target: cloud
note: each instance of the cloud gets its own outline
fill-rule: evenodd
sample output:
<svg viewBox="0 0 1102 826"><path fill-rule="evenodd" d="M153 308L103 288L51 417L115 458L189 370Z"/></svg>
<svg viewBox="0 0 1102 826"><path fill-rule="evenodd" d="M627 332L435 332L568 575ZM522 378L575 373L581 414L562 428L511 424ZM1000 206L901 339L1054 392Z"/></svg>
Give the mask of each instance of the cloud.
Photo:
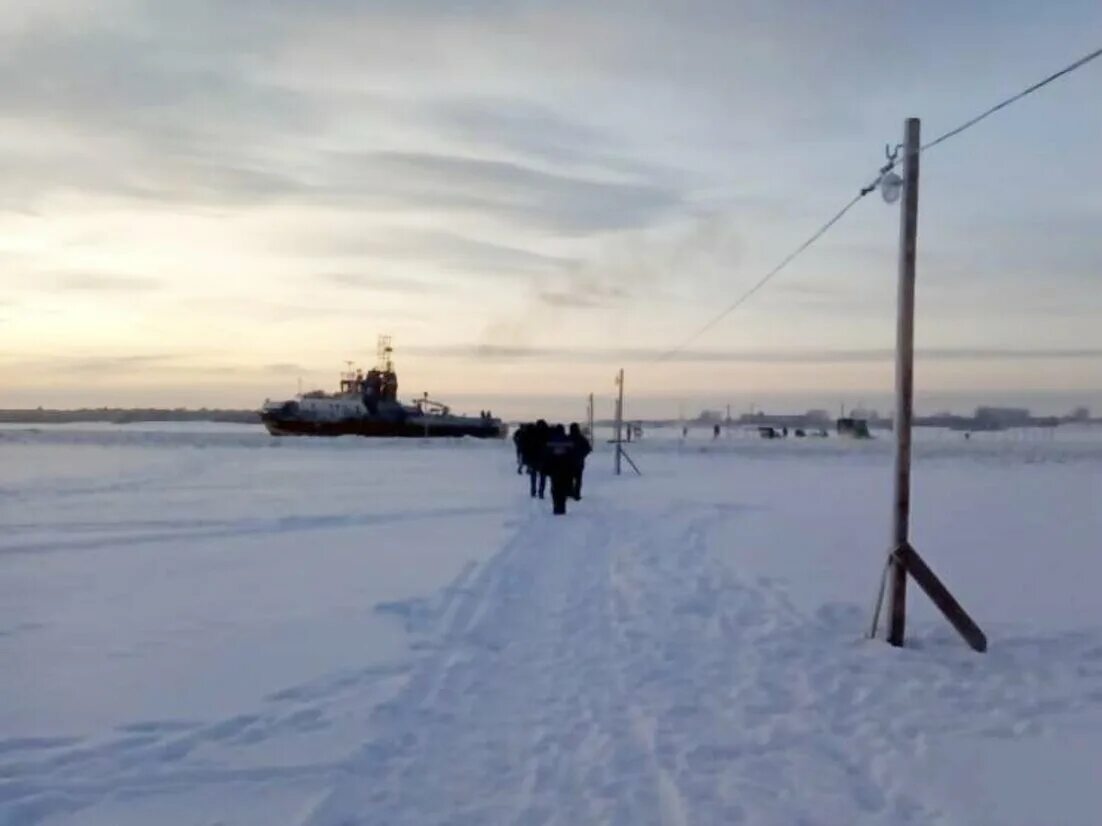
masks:
<svg viewBox="0 0 1102 826"><path fill-rule="evenodd" d="M632 294L628 287L611 283L590 273L586 272L573 274L563 282L560 288L541 291L538 296L539 302L550 307L588 309L612 307L631 298Z"/></svg>
<svg viewBox="0 0 1102 826"><path fill-rule="evenodd" d="M637 363L658 362L668 351L649 348L574 348L481 344L461 344L445 346L404 345L403 350L420 355L469 359L515 361L615 362ZM685 350L668 359L667 363L829 364L892 362L896 356L892 349L867 348L863 349L785 350ZM944 347L920 349L916 352L917 359L931 361L1041 361L1102 359L1102 348L1074 348L1038 350L1003 348Z"/></svg>
<svg viewBox="0 0 1102 826"><path fill-rule="evenodd" d="M190 299L185 303L189 310L200 313L207 318L215 315L239 319L247 317L264 323L289 324L327 318L363 317L365 307L351 302L342 304L336 301L339 296L328 296L336 303L322 304L241 297L221 297ZM389 319L417 320L422 317L418 308L411 307L405 309L387 308L385 312Z"/></svg>
<svg viewBox="0 0 1102 826"><path fill-rule="evenodd" d="M372 291L420 294L439 291L443 292L449 289L446 285L438 284L410 278L368 274L346 273L323 273L316 277L339 287L361 289Z"/></svg>
<svg viewBox="0 0 1102 826"><path fill-rule="evenodd" d="M209 352L202 353L136 353L121 355L74 356L62 355L25 359L0 357L0 366L9 369L57 373L79 377L93 376L97 378L126 376L135 377L194 375L207 376L246 374L260 372L287 375L310 372L298 364L282 362L266 364L260 367L219 363L217 354Z"/></svg>
<svg viewBox="0 0 1102 826"><path fill-rule="evenodd" d="M507 223L518 223L555 233L577 235L653 225L674 214L683 203L683 195L668 185L601 179L562 174L514 162L442 153L381 151L383 152L331 154L328 178L313 190L325 199L352 198L355 202L395 210L424 211L459 211L488 215Z"/></svg>
<svg viewBox="0 0 1102 826"><path fill-rule="evenodd" d="M99 370L144 369L149 366L174 361L180 358L177 354L139 354L137 355L86 357L74 360L69 363L69 370Z"/></svg>
<svg viewBox="0 0 1102 826"><path fill-rule="evenodd" d="M367 235L361 229L354 232L323 232L289 240L288 247L301 255L325 257L369 257L372 261L421 262L440 268L473 274L504 275L534 275L565 272L578 267L578 259L552 255L521 247L472 238L441 230L397 228L380 228L373 234ZM364 280L358 276L350 279L349 283Z"/></svg>
<svg viewBox="0 0 1102 826"><path fill-rule="evenodd" d="M431 106L423 107L423 117L436 128L451 134L466 144L485 147L491 146L557 163L576 164L592 164L594 154L604 155L611 147L612 140L598 131L536 102L518 98L463 97L438 102Z"/></svg>
<svg viewBox="0 0 1102 826"><path fill-rule="evenodd" d="M928 359L948 361L957 360L992 361L1001 360L1037 360L1041 361L1057 359L1091 359L1102 358L1102 348L1085 348L1045 349L986 348L918 348L917 356ZM890 357L894 359L894 351L890 351Z"/></svg>
<svg viewBox="0 0 1102 826"><path fill-rule="evenodd" d="M168 27L145 10L137 7L103 11L98 21L74 21L64 14L40 19L17 30L0 33L0 71L8 80L0 86L0 114L11 118L10 142L0 169L6 180L4 206L24 209L61 190L175 202L241 202L269 199L299 192L296 177L269 153L274 146L315 131L324 118L324 106L316 99L265 80L262 75L248 69L248 53L215 45L233 37L217 15L198 23L197 31Z"/></svg>
<svg viewBox="0 0 1102 826"><path fill-rule="evenodd" d="M232 249L239 276L216 287L211 303L180 301L181 324L200 346L207 314L241 317L241 335L267 342L267 324L393 305L421 312L427 327L495 342L536 344L575 320L571 341L596 345L674 324L688 301L710 306L751 283L874 168L881 144L896 137L901 99L937 133L996 95L1010 65L1028 82L1037 66L1066 53L1068 36L1099 22L1097 3L1049 4L1030 19L939 1L936 16L910 9L694 0L678 4L419 0L266 0L163 2L140 0L15 0L0 18L1 206L39 217L0 216L44 288L121 300L157 287L154 280L83 272L57 279L58 267L132 270L133 252L115 226L128 211L143 210L153 233L186 212L193 232L162 231L142 249L175 265L148 270L166 282L183 260ZM1016 344L1028 328L1038 343L1097 342L1089 321L1098 266L1097 198L1081 185L1082 165L1059 160L1090 157L1096 114L1070 86L1053 86L1042 102L1060 141L1044 140L1036 130L1011 128L954 144L922 173L932 209L923 212L922 289L940 336ZM871 326L849 323L889 302L895 225L870 209L848 221L760 297L767 312L783 301L793 340L860 344ZM686 360L885 360L885 351L692 352ZM498 358L652 358L650 350L499 351ZM473 297L462 328L442 304L417 297L447 288ZM1062 355L962 350L927 353L928 359L1042 359ZM279 233L288 221L328 228L314 237ZM790 278L849 285L837 293L783 283ZM55 332L43 305L31 337L49 341ZM65 247L66 237L86 228L105 237ZM982 28L994 47L977 53L970 38ZM1052 208L1069 196L1077 222ZM890 56L868 44L891 43ZM873 254L851 248L864 238ZM487 285L479 276L513 278Z"/></svg>
<svg viewBox="0 0 1102 826"><path fill-rule="evenodd" d="M648 165L618 162L615 141L540 106L519 99L413 96L414 104L359 88L342 93L314 84L299 89L270 62L287 46L287 7L265 3L264 21L248 20L217 5L203 13L134 11L120 25L67 26L52 18L14 33L0 31L0 70L9 81L0 87L0 113L19 127L10 131L0 165L5 182L4 209L32 209L57 192L78 192L180 205L237 206L284 203L410 214L452 212L493 218L499 222L572 236L655 224L679 209L685 197L680 185ZM341 142L325 139L329 125L346 119L351 108L372 119L375 136L355 143L376 146L364 152L340 151ZM315 10L319 19L341 14L369 24L353 5ZM564 163L585 169L567 174L552 167ZM375 16L391 20L395 9Z"/></svg>
<svg viewBox="0 0 1102 826"><path fill-rule="evenodd" d="M433 100L407 109L408 117L476 153L480 152L526 162L537 161L558 169L621 175L630 180L664 183L674 188L684 187L685 171L641 159L643 154L631 137L589 124L582 113L569 114L533 100L517 97L457 96L450 98Z"/></svg>
<svg viewBox="0 0 1102 826"><path fill-rule="evenodd" d="M97 292L101 291L118 292L141 292L159 289L164 285L156 279L142 276L121 275L98 273L71 273L58 275L46 280L51 289L63 291L82 291Z"/></svg>
<svg viewBox="0 0 1102 826"><path fill-rule="evenodd" d="M609 306L608 302L598 297L590 297L580 294L565 292L552 292L546 291L539 294L539 302L551 307L571 309L590 309L601 308Z"/></svg>
<svg viewBox="0 0 1102 826"><path fill-rule="evenodd" d="M287 374L300 374L309 372L306 368L299 364L286 362L277 362L263 365L262 369L263 371L282 375Z"/></svg>
<svg viewBox="0 0 1102 826"><path fill-rule="evenodd" d="M21 360L8 360L6 366L37 371L47 371L86 376L101 376L109 374L132 373L143 373L153 369L166 369L176 364L182 358L179 354L161 353L144 353L140 354L89 356L55 356Z"/></svg>

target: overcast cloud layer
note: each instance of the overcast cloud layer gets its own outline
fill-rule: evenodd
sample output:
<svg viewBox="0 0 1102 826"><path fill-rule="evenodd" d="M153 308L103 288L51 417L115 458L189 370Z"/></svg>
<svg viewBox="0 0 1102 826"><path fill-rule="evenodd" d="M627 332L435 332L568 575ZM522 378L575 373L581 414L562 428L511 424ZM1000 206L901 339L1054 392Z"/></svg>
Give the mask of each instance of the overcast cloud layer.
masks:
<svg viewBox="0 0 1102 826"><path fill-rule="evenodd" d="M0 18L0 222L0 374L11 403L109 404L120 398L156 403L247 404L292 391L293 373L324 384L346 357L369 362L376 333L395 334L402 374L438 392L579 394L605 390L613 367L634 362L639 392L682 398L768 397L769 393L870 393L891 388L885 361L893 341L896 211L869 197L805 257L673 364L651 363L756 280L870 178L907 115L918 115L929 138L1099 45L1102 9L1095 1L970 3L634 2L251 0L172 3L129 0L7 0ZM1102 129L1100 61L924 156L920 224L920 389L985 393L1050 391L1069 401L1095 399L1102 385L1102 252L1099 141Z"/></svg>

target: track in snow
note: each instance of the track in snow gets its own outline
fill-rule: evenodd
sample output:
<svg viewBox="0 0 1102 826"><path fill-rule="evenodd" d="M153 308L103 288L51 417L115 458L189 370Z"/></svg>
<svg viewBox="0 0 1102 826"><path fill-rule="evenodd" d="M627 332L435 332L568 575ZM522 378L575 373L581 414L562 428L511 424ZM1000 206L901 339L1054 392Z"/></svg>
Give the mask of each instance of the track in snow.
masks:
<svg viewBox="0 0 1102 826"><path fill-rule="evenodd" d="M883 646L866 644L855 637L864 617L853 607L826 607L810 618L799 614L771 582L739 579L709 543L716 527L738 515L737 509L676 505L650 515L579 509L562 521L540 515L519 526L515 538L471 581L454 593L431 650L400 694L377 711L377 736L345 764L345 777L304 821L306 826L366 824L659 824L930 823L941 813L899 787L909 781L899 761L922 758L926 737L979 727L996 736L1013 733L1018 714L1034 706L1039 685L1051 713L1090 703L1093 696L1062 696L1051 674L1034 672L1022 651L1009 651L1029 685L1018 698L998 672L983 672L968 653L887 658ZM908 710L911 699L935 692L946 710L942 718L925 719ZM1099 683L1102 650L1088 646L1082 651Z"/></svg>
<svg viewBox="0 0 1102 826"><path fill-rule="evenodd" d="M992 737L1014 736L1024 724L1102 701L1102 648L1092 636L1005 642L983 661L953 646L932 652L894 652L856 639L865 617L853 606L827 606L808 617L789 604L780 585L737 570L737 552L717 544L744 512L700 503L620 510L597 497L556 520L541 506L513 526L512 536L489 563L471 567L435 597L378 606L404 623L417 641L414 661L328 677L276 693L258 711L215 722L149 721L133 724L108 743L0 741L0 823L60 822L90 806L231 785L274 793L298 788L305 803L276 821L312 826L467 824L752 824L931 823L944 815L935 802L918 798L912 768L923 760L928 739L966 731ZM360 744L344 759L309 760L293 747L294 735L359 724ZM245 759L250 747L284 737L293 745L279 764ZM1053 661L1067 662L1079 679L1069 681Z"/></svg>

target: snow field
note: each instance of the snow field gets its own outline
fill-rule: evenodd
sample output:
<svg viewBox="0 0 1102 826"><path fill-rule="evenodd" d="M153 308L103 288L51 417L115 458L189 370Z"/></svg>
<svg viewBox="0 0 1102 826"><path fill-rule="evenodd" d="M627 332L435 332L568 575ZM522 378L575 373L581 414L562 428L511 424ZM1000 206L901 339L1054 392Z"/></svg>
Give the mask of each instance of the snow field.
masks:
<svg viewBox="0 0 1102 826"><path fill-rule="evenodd" d="M649 439L631 450L646 476L611 478L607 451L593 457L585 499L563 520L527 496L507 445L272 441L252 431L212 428L210 432L34 434L0 439L5 533L0 546L0 662L16 664L0 676L0 824L70 824L647 824L1093 824L1102 806L1095 767L1102 765L1102 608L1093 594L1102 539L1098 510L1101 464L1090 443L932 440L917 451L915 544L990 635L991 652L973 655L913 589L910 649L861 640L886 548L890 455L885 444Z"/></svg>

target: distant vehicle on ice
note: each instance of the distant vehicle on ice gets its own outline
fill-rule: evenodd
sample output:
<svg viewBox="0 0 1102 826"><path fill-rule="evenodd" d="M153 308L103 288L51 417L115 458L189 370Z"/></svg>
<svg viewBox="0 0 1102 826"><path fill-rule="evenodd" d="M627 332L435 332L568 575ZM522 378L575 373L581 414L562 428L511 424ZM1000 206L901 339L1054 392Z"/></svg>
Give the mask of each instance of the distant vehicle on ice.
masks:
<svg viewBox="0 0 1102 826"><path fill-rule="evenodd" d="M836 425L838 435L862 439L872 438L866 419L855 418L851 417L842 417L837 420Z"/></svg>

